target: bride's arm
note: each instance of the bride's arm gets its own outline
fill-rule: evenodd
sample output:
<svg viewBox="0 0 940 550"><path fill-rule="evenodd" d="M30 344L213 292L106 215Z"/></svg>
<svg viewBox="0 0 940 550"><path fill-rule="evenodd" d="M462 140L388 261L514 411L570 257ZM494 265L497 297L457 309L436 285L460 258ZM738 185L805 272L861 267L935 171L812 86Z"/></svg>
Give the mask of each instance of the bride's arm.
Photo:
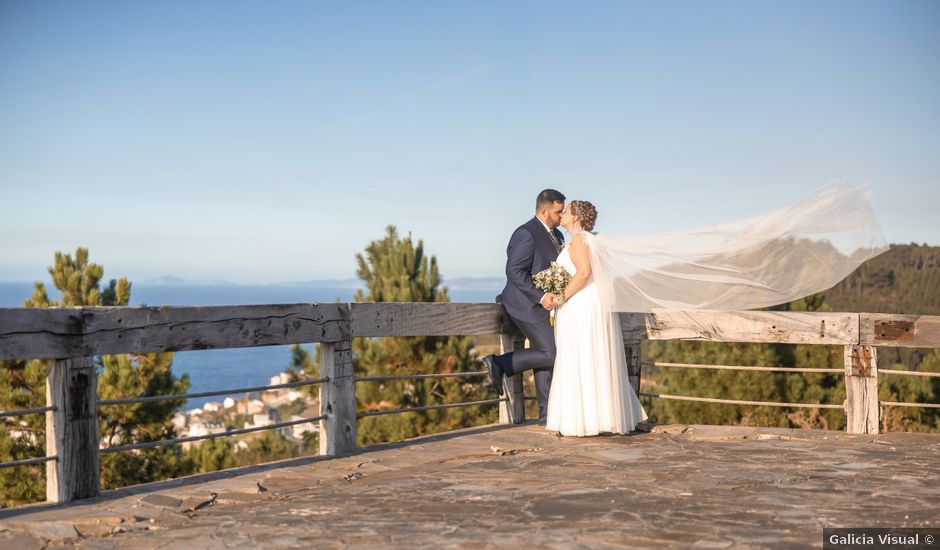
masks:
<svg viewBox="0 0 940 550"><path fill-rule="evenodd" d="M591 275L591 268L588 249L581 235L577 235L571 239L569 246L569 253L576 269L576 273L570 280L564 291L563 296L565 302L575 294L586 286L588 280Z"/></svg>

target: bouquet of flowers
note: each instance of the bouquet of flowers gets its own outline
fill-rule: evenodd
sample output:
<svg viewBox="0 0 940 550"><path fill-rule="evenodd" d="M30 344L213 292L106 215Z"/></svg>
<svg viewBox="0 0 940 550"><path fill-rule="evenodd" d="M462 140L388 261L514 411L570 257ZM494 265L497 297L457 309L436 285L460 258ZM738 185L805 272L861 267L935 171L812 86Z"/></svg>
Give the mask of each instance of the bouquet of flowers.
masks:
<svg viewBox="0 0 940 550"><path fill-rule="evenodd" d="M552 262L548 268L535 274L532 279L535 286L544 292L561 295L572 277L564 267ZM550 311L550 324L554 326L555 309Z"/></svg>

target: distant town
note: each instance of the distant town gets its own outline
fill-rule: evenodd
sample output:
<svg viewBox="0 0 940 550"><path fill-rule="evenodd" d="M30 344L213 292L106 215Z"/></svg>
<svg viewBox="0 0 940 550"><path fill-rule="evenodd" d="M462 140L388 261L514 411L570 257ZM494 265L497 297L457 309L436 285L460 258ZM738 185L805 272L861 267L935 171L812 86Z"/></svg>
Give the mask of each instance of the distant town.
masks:
<svg viewBox="0 0 940 550"><path fill-rule="evenodd" d="M226 432L232 430L268 426L282 422L301 420L319 415L319 399L311 396L300 389L290 388L284 388L244 394L240 397L227 397L222 401L210 401L200 407L181 411L173 415L172 422L176 429L179 437L200 436ZM284 438L299 442L304 440L304 434L318 431L319 426L317 421L284 427L277 430ZM291 382L289 373L283 372L270 378L270 385L280 385ZM247 449L247 441L264 433L259 431L239 438L235 444L236 449ZM202 441L183 443L184 449L199 445Z"/></svg>

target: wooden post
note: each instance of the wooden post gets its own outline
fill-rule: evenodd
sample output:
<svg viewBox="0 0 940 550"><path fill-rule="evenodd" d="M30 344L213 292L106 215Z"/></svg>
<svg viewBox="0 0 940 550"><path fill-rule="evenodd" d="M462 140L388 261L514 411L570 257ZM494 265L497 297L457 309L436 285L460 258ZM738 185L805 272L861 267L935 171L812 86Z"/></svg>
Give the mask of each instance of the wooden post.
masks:
<svg viewBox="0 0 940 550"><path fill-rule="evenodd" d="M47 488L46 493L48 502L66 502L93 497L99 495L99 432L96 409L97 376L92 356L63 359L47 360L47 382L46 386L47 406L54 406L55 410L46 412L46 456L58 455L58 459L46 463Z"/></svg>
<svg viewBox="0 0 940 550"><path fill-rule="evenodd" d="M630 384L639 398L642 361L642 349L640 340L624 340L624 349L627 368L627 373Z"/></svg>
<svg viewBox="0 0 940 550"><path fill-rule="evenodd" d="M334 342L324 342L320 344L320 377L330 379L320 385L320 414L328 417L320 421L319 440L319 454L324 455L335 455L353 451L356 446L356 427L357 419L355 386L350 339Z"/></svg>
<svg viewBox="0 0 940 550"><path fill-rule="evenodd" d="M499 423L504 424L521 424L525 422L525 409L522 374L503 378L504 389L509 401L499 402ZM524 337L500 334L500 354L507 353L514 350L524 348Z"/></svg>
<svg viewBox="0 0 940 550"><path fill-rule="evenodd" d="M879 434L879 414L880 410L878 397L877 374L877 355L875 346L859 346L849 345L844 347L844 358L846 393L846 400L844 406L846 413L846 432L858 434Z"/></svg>

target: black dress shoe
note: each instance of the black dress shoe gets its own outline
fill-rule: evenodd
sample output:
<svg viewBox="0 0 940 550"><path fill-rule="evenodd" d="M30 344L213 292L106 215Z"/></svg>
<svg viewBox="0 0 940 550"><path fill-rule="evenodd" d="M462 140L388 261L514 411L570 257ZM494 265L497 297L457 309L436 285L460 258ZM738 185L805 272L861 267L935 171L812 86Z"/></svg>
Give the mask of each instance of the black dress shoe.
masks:
<svg viewBox="0 0 940 550"><path fill-rule="evenodd" d="M495 355L491 354L482 358L482 361L489 374L490 380L494 388L498 395L502 396L503 394L502 374L501 369L495 362Z"/></svg>

